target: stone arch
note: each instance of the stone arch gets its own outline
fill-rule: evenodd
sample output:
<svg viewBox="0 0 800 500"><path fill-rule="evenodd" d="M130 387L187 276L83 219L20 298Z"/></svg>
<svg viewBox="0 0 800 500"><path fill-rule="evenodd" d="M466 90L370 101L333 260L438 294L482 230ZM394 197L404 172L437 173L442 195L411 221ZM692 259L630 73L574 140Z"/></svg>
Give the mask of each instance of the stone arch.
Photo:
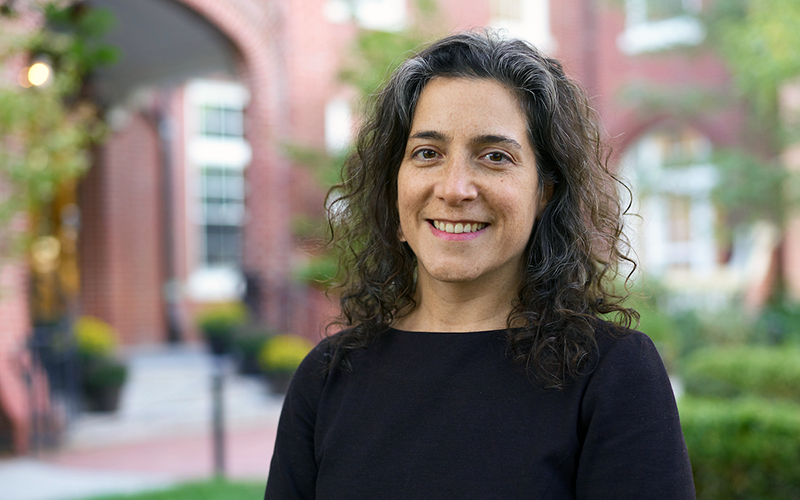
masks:
<svg viewBox="0 0 800 500"><path fill-rule="evenodd" d="M289 122L282 57L279 53L281 38L279 8L268 3L249 0L232 0L224 3L211 0L91 0L90 4L110 9L118 18L118 30L108 42L122 44L123 58L120 64L98 73L96 80L99 98L109 103L124 102L135 88L180 82L214 68L220 68L245 86L250 93L245 112L245 136L253 150L245 174L250 193L245 202L249 216L243 228L243 271L260 279L262 315L278 327L285 323L285 313L276 297L282 297L287 282L291 244L287 179L291 174L288 163L278 154ZM121 250L108 250L102 241L94 241L95 253L115 253L102 261L100 270L92 270L87 284L93 287L86 297L91 309L111 320L118 318L120 326L134 321L121 295L128 295L125 281L141 279L136 272L128 272L128 279L106 266L120 268ZM133 110L133 115L123 112L123 127L138 125L150 127L157 141L160 117L170 112L169 97L162 97L161 109ZM101 171L90 172L84 183L96 196L107 198L103 191L111 184L121 182L101 179L103 169L116 159L106 153L108 149L128 147L115 143L117 133L104 149L99 162ZM165 317L168 325L180 325L182 330L192 330L192 301L181 300L178 307L172 299ZM162 266L182 269L187 267L183 261L192 253L181 235L172 250L174 254L162 253ZM87 214L87 224L104 225L108 240L121 238L115 228L124 225L92 220L97 214ZM173 221L161 221L182 232L190 216L178 206ZM141 341L130 327L131 332L122 332L126 341ZM184 277L180 273L167 276L172 281L181 282ZM192 40L198 46L186 48L183 40ZM153 295L160 296L156 289L149 300L156 306ZM151 175L159 168L149 164ZM104 206L104 202L96 201L93 206ZM173 154L173 161L185 162ZM167 326L170 333L178 327ZM124 58L126 46L130 57Z"/></svg>

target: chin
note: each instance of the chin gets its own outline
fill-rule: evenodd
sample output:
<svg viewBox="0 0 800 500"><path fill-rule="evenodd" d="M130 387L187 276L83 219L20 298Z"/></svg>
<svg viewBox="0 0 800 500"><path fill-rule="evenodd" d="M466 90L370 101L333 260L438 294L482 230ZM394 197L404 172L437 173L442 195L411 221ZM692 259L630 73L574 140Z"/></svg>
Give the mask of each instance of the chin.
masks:
<svg viewBox="0 0 800 500"><path fill-rule="evenodd" d="M442 271L429 273L432 278L437 281L449 283L465 283L473 281L478 278L478 274L463 271L443 270Z"/></svg>

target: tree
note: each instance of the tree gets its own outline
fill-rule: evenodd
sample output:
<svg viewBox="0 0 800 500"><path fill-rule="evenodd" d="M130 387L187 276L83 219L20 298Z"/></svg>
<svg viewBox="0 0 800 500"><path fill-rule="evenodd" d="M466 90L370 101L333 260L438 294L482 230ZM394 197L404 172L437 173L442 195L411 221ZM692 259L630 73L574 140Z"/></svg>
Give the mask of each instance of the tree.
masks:
<svg viewBox="0 0 800 500"><path fill-rule="evenodd" d="M21 67L18 80L0 82L0 208L0 227L5 227L13 216L21 212L33 213L42 212L60 188L81 175L90 167L90 149L105 137L105 127L99 110L85 94L83 84L94 68L115 62L117 55L116 50L100 42L100 37L113 25L114 19L109 12L61 2L46 1L32 4L32 8L42 17L41 26L33 30L21 23L22 14L31 15L4 4L0 10L0 75ZM48 227L38 227L35 221L28 225L33 232L48 233ZM7 248L14 238L6 233L4 240ZM37 81L35 73L38 69L43 79Z"/></svg>
<svg viewBox="0 0 800 500"><path fill-rule="evenodd" d="M797 49L800 45L800 3L795 0L715 0L705 19L708 30L707 43L724 58L742 98L753 112L750 118L749 128L766 142L767 152L757 155L740 150L724 151L717 158L722 179L713 194L714 198L731 216L733 223L746 223L758 219L766 219L780 226L785 222L787 211L800 202L792 194L798 191L788 186L799 182L797 177L782 167L779 156L789 142L798 138L798 127L782 118L779 103L779 92L783 86L800 76L800 60L797 56Z"/></svg>

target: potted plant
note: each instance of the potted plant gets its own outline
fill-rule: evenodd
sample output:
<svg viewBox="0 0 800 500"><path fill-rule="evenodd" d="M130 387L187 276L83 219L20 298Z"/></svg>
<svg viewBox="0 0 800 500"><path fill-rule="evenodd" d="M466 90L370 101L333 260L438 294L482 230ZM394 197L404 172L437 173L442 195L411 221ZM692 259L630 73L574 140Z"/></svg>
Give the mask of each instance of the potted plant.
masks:
<svg viewBox="0 0 800 500"><path fill-rule="evenodd" d="M216 355L230 353L236 330L244 326L247 320L247 310L243 304L236 302L213 305L203 310L197 317L197 325L204 336L212 353Z"/></svg>
<svg viewBox="0 0 800 500"><path fill-rule="evenodd" d="M312 343L305 338L294 335L286 334L273 336L263 346L259 358L260 365L264 372L273 393L282 394L286 392L292 377L298 366L313 347Z"/></svg>
<svg viewBox="0 0 800 500"><path fill-rule="evenodd" d="M116 331L107 323L94 317L83 316L73 326L73 332L75 336L79 361L79 371L81 378L81 389L87 411L106 412L112 412L117 410L119 405L121 390L127 378L127 367L114 356L117 343Z"/></svg>
<svg viewBox="0 0 800 500"><path fill-rule="evenodd" d="M268 329L264 327L256 325L252 325L247 327L239 329L235 336L233 344L233 353L237 363L238 373L245 375L258 375L263 373L259 361L259 356L264 345L274 334Z"/></svg>

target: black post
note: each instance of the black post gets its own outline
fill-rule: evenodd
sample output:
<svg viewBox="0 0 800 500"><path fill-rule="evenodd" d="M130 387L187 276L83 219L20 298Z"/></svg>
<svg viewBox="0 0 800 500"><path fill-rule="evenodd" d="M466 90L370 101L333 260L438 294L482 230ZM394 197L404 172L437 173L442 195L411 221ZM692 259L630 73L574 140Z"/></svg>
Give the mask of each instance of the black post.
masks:
<svg viewBox="0 0 800 500"><path fill-rule="evenodd" d="M216 477L221 478L225 478L225 468L224 457L225 453L224 444L224 404L223 400L224 390L224 379L223 377L224 357L219 355L213 355L214 360L212 378L213 431L213 440L214 472Z"/></svg>
<svg viewBox="0 0 800 500"><path fill-rule="evenodd" d="M163 289L162 295L165 302L164 310L167 340L171 344L177 344L183 340L179 318L178 305L180 295L178 280L173 259L175 254L175 227L173 209L174 195L173 164L171 155L174 138L174 127L169 116L169 103L172 93L168 91L161 91L154 113L155 123L159 137L160 159L160 210L162 215L161 236L161 249Z"/></svg>

